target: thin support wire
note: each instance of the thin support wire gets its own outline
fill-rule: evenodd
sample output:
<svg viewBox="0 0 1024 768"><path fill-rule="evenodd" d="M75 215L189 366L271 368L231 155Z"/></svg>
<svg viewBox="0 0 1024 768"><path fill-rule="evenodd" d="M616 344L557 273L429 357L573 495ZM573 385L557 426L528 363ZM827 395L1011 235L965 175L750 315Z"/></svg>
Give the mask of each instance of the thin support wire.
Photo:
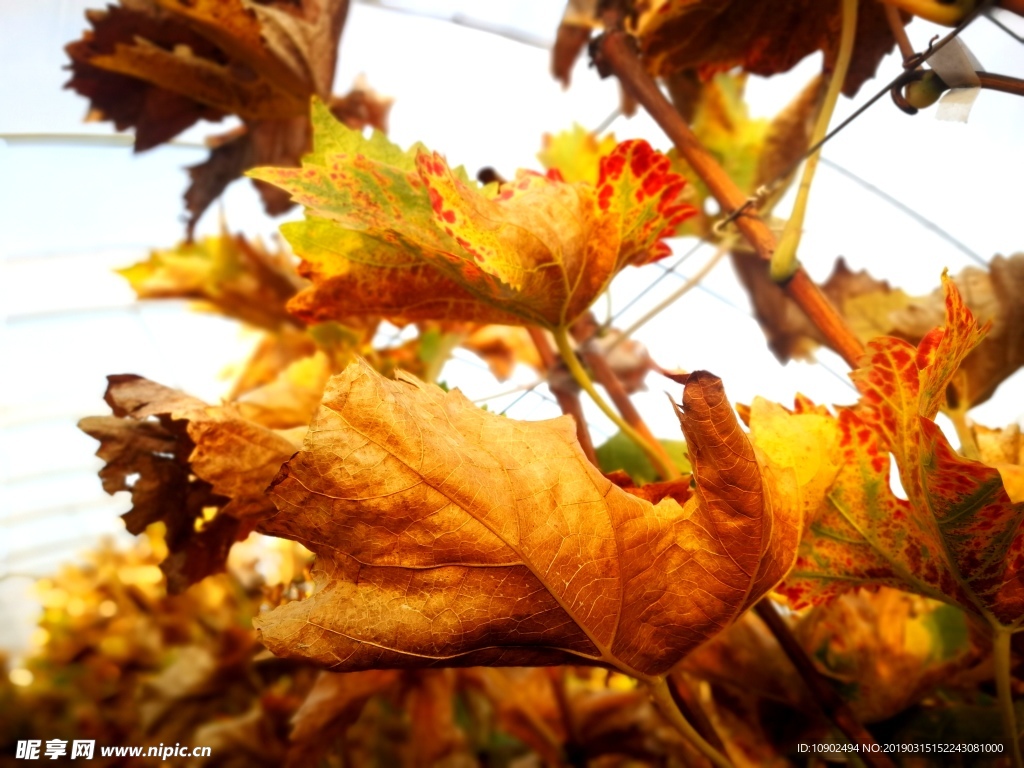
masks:
<svg viewBox="0 0 1024 768"><path fill-rule="evenodd" d="M1014 39L1019 43L1024 44L1024 36L1022 36L1016 32L1007 25L1001 21L994 15L994 11L990 10L985 13L985 17L993 24Z"/></svg>
<svg viewBox="0 0 1024 768"><path fill-rule="evenodd" d="M849 179L907 215L923 227L934 233L981 266L988 267L988 262L981 256L936 223L905 204L883 190L835 162L823 157L820 162Z"/></svg>

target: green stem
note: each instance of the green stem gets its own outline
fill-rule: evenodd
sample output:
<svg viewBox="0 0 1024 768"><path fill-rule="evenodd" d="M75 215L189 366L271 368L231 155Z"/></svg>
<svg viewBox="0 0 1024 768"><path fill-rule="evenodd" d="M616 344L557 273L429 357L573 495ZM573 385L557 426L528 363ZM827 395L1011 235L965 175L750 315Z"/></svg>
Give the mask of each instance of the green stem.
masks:
<svg viewBox="0 0 1024 768"><path fill-rule="evenodd" d="M944 408L943 411L950 419L953 424L961 445L960 451L962 455L969 459L980 461L980 453L972 430L966 416L966 411L962 408Z"/></svg>
<svg viewBox="0 0 1024 768"><path fill-rule="evenodd" d="M657 449L650 445L644 437L619 415L597 391L590 377L576 355L566 328L560 327L553 331L558 351L573 378L608 418L626 435L642 449L663 478L670 479L678 475L678 470L667 465Z"/></svg>
<svg viewBox="0 0 1024 768"><path fill-rule="evenodd" d="M655 702L666 718L693 746L717 768L733 768L732 762L724 755L708 743L687 720L675 703L665 678L658 677L647 681L649 689Z"/></svg>
<svg viewBox="0 0 1024 768"><path fill-rule="evenodd" d="M800 266L796 256L801 237L811 187L821 153L820 147L808 159L805 165L793 209L770 263L770 274L775 282L782 283L791 278ZM857 22L857 0L842 0L842 27L838 57L821 110L818 116L809 146L818 145L824 138L849 68L854 44Z"/></svg>
<svg viewBox="0 0 1024 768"><path fill-rule="evenodd" d="M452 352L465 340L466 333L442 333L436 347L431 351L431 355L424 361L423 380L429 383L436 383L444 366L451 357Z"/></svg>
<svg viewBox="0 0 1024 768"><path fill-rule="evenodd" d="M1013 768L1024 768L1019 741L1011 687L1011 647L1012 631L994 624L993 651L993 660L999 707L1002 718L1005 737L1009 744Z"/></svg>

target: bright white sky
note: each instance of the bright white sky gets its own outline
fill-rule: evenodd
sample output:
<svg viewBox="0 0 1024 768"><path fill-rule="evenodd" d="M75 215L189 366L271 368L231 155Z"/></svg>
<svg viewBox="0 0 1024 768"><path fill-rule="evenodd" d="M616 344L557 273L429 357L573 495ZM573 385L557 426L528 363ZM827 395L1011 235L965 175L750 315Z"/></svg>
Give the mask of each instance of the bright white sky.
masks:
<svg viewBox="0 0 1024 768"><path fill-rule="evenodd" d="M166 303L132 307L132 293L110 269L144 258L148 248L170 246L182 235L180 196L187 182L182 167L203 158L202 150L164 147L136 157L129 150L90 143L0 142L0 243L3 376L0 382L0 604L20 617L14 631L0 637L0 647L19 644L32 609L24 597L30 576L45 573L104 534L124 532L117 516L128 508L127 498L106 498L96 477L95 443L73 427L79 416L106 411L101 398L107 373L135 372L214 401L225 391L224 365L243 358L252 341L229 322ZM357 3L352 10L343 39L336 91L345 92L361 72L378 91L395 97L390 136L403 146L418 140L472 171L489 164L509 176L518 167L534 167L543 132L600 124L617 104L617 86L580 63L567 93L549 77L547 50L460 25ZM1024 165L1024 99L983 91L966 125L940 122L931 111L910 118L893 107L887 96L828 146L823 154L943 227L985 259L1023 249L1019 181ZM703 284L639 333L661 366L708 370L722 376L731 400L748 403L757 394L786 403L798 390L820 402L849 402L853 395L838 357L822 352L822 365L779 365L771 354L726 261ZM971 262L966 255L882 200L825 165L815 185L800 257L813 277L823 280L838 256L914 294L935 288L943 266L956 272ZM65 80L63 45L82 34L85 8L101 6L100 0L0 0L1 133L111 134L110 124L81 124L87 103L61 87ZM553 36L561 10L552 0L409 2L395 4L444 18L470 18L546 44ZM1024 47L983 18L962 36L988 70L1024 77ZM751 80L747 90L754 115L770 116L801 88L819 66L814 56L783 77ZM532 381L533 374L522 368L511 383L496 384L472 355L460 352L442 376L475 399ZM222 205L230 227L250 234L274 232L248 183L237 183ZM657 434L678 436L678 423L665 401L664 390L678 397L678 387L652 376L638 405ZM1018 374L975 414L993 427L1024 418L1024 377ZM620 320L623 328L672 291L712 253L706 247ZM627 270L613 286L613 307L620 307L661 273L656 267ZM666 150L669 142L643 114L611 126L619 138L641 137ZM899 60L891 56L854 102L842 100L838 117L845 116L900 70ZM531 395L508 412L513 417L532 419L558 415L553 402ZM917 22L908 31L918 49L940 28ZM612 430L602 415L588 406L597 441ZM193 142L228 126L203 124L182 137ZM210 211L200 231L216 231L217 211ZM689 250L691 241L675 241L677 255ZM1020 33L1024 22L1004 17ZM489 404L499 411L512 397Z"/></svg>

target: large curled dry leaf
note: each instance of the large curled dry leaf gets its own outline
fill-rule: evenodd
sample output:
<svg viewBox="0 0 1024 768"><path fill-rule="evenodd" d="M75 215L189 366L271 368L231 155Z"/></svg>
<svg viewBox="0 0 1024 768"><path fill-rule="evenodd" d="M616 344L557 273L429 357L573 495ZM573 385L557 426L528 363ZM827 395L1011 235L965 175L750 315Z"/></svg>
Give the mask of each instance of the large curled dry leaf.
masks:
<svg viewBox="0 0 1024 768"><path fill-rule="evenodd" d="M360 83L344 98L331 97L339 37L347 14L348 0L301 1L205 0L124 0L119 4L85 14L93 28L67 47L72 77L67 86L91 100L90 118L112 120L118 129L136 128L136 152L165 143L200 119L216 120L235 114L244 122L238 129L210 139L210 159L189 169L192 183L185 196L190 216L189 231L210 203L247 169L262 164L295 165L310 143L310 129L306 115L308 99L315 94L328 101L334 114L354 127L384 127L389 104ZM279 213L289 208L289 201L271 188L260 188L269 213Z"/></svg>
<svg viewBox="0 0 1024 768"><path fill-rule="evenodd" d="M596 184L571 183L523 171L512 182L480 188L460 169L452 171L442 157L418 145L404 152L377 132L370 140L338 123L324 104L313 101L314 151L303 159L302 169L260 168L249 174L284 189L306 207L306 220L283 225L282 231L302 260L300 271L314 283L291 302L291 311L308 322L379 315L396 321L451 320L565 327L587 309L616 273L629 264L640 265L667 254L667 247L660 241L694 210L677 201L686 181L669 170L669 161L641 141L625 142L601 160Z"/></svg>
<svg viewBox="0 0 1024 768"><path fill-rule="evenodd" d="M712 74L739 66L749 73L766 76L786 72L807 56L818 51L823 51L825 70L832 70L838 52L841 24L840 4L801 0L657 0L647 5L640 18L637 31L645 64L654 74L662 75L689 70ZM886 20L883 7L875 0L863 0L859 3L857 30L853 57L843 90L849 96L853 96L864 82L873 77L880 60L895 47L895 40Z"/></svg>
<svg viewBox="0 0 1024 768"><path fill-rule="evenodd" d="M359 361L329 382L322 406L300 451L283 467L271 490L279 513L260 522L260 531L301 542L317 554L315 594L262 615L256 623L266 645L278 655L304 658L339 671L440 666L585 663L610 665L647 679L665 673L701 642L716 634L778 582L790 568L802 529L801 506L788 502L795 480L791 471L759 463L715 377L703 372L690 375L680 417L695 471L696 491L682 506L669 496L656 505L622 491L585 460L570 419L522 423L477 409L457 391L446 393L401 373L392 382Z"/></svg>
<svg viewBox="0 0 1024 768"><path fill-rule="evenodd" d="M97 455L107 463L99 472L106 492L131 491L133 508L123 516L127 530L138 535L155 522L164 522L169 556L160 566L168 578L168 591L177 592L211 574L222 570L232 544L250 532L258 520L273 512L273 504L264 491L284 461L294 452L295 446L287 437L243 418L232 406L210 406L185 394L134 375L111 376L105 398L115 415L84 418L78 426L101 443Z"/></svg>
<svg viewBox="0 0 1024 768"><path fill-rule="evenodd" d="M957 455L934 420L960 363L981 341L985 331L965 305L954 283L945 277L945 327L931 330L916 348L905 341L885 336L869 342L863 365L852 375L862 397L855 407L840 410L836 423L840 431L839 474L813 521L796 566L781 590L797 605L819 602L856 586L888 585L955 604L990 622L1013 628L1024 618L1024 530L1024 503L1011 502L997 468ZM890 488L890 454L895 458L906 500L896 496ZM799 408L831 419L805 402Z"/></svg>

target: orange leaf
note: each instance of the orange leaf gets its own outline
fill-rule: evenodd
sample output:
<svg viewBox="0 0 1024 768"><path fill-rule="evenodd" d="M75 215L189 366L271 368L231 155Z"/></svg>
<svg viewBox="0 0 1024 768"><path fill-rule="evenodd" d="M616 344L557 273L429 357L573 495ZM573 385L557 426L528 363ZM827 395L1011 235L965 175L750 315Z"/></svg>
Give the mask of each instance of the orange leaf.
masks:
<svg viewBox="0 0 1024 768"><path fill-rule="evenodd" d="M776 472L761 468L725 397L719 380L703 371L690 376L680 417L697 477L696 493L682 505L668 497L656 505L619 490L584 458L569 417L544 422L519 422L477 409L458 392L445 393L401 373L391 382L358 361L329 382L322 406L300 451L282 469L271 490L280 513L260 523L263 532L302 542L317 554L315 594L262 615L256 623L268 648L280 655L305 658L339 671L399 667L589 663L613 666L647 680L667 672L700 643L717 633L779 581L791 565L802 526L800 507L781 502Z"/></svg>

